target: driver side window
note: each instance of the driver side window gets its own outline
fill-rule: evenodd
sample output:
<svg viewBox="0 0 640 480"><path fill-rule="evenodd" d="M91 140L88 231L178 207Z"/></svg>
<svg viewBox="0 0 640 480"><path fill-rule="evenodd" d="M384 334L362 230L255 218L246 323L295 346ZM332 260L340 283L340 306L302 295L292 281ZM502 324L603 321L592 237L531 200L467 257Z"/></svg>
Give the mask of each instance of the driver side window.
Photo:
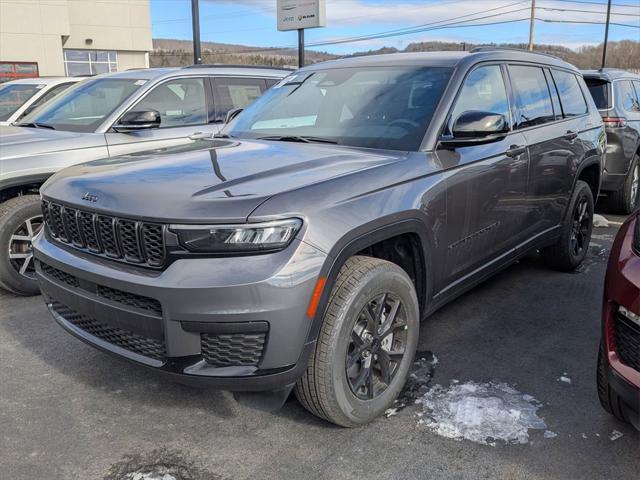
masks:
<svg viewBox="0 0 640 480"><path fill-rule="evenodd" d="M503 115L508 123L510 118L509 109L509 103L507 98L507 94L501 69L499 65L491 65L478 68L471 72L466 78L459 96L454 107L450 118L448 127L450 133L456 119L463 113L467 111L480 111L493 113Z"/></svg>

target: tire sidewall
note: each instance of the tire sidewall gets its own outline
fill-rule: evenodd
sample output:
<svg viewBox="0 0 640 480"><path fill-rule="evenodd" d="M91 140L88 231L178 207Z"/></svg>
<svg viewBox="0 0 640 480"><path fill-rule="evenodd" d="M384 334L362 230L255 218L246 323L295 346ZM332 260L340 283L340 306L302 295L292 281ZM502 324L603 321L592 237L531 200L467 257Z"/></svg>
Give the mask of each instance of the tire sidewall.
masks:
<svg viewBox="0 0 640 480"><path fill-rule="evenodd" d="M634 155L632 159L627 177L624 186L625 192L624 190L625 212L627 214L632 213L638 206L639 202L640 192L636 195L636 199L632 203L632 191L634 170L637 168L639 159L638 155Z"/></svg>
<svg viewBox="0 0 640 480"><path fill-rule="evenodd" d="M19 274L12 265L9 259L9 250L10 238L18 227L29 218L42 215L38 196L34 196L33 200L26 203L20 204L12 208L0 217L0 284L14 293L22 295L35 295L39 294L39 288L37 282L29 279Z"/></svg>
<svg viewBox="0 0 640 480"><path fill-rule="evenodd" d="M404 272L379 269L368 274L353 292L339 315L340 326L334 330L333 342L334 346L331 367L331 380L334 387L334 394L341 413L347 417L349 423L364 424L381 415L395 400L403 388L416 351L419 333L419 318L417 297L412 282ZM345 369L346 356L352 330L360 312L370 301L383 293L392 293L400 298L405 308L408 324L406 349L407 353L401 362L390 386L376 398L371 400L361 400L351 391Z"/></svg>
<svg viewBox="0 0 640 480"><path fill-rule="evenodd" d="M566 246L570 260L574 267L579 266L587 256L593 232L593 222L595 213L595 209L593 195L589 186L584 182L578 183L570 208L566 226ZM590 223L588 236L585 240L584 248L580 255L575 255L571 248L571 236L574 217L576 209L582 198L586 198L587 200Z"/></svg>

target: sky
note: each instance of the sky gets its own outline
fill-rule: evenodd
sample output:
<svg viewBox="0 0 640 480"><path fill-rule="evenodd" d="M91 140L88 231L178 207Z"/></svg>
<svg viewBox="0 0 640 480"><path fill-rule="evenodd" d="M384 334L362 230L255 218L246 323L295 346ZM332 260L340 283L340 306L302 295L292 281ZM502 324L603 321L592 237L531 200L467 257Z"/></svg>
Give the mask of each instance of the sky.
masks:
<svg viewBox="0 0 640 480"><path fill-rule="evenodd" d="M430 30L398 36L316 47L312 49L339 54L344 54L387 46L402 49L412 42L427 41L445 41L479 43L527 43L529 34L530 0L327 0L327 27L308 29L305 34L307 45L429 24ZM264 47L294 47L297 43L297 32L278 32L276 26L276 0L200 0L201 40ZM571 48L602 43L604 35L604 24L570 23L550 23L544 20L605 23L606 15L606 0L536 0L535 43L559 44ZM191 0L151 0L153 38L191 39ZM640 40L640 0L613 0L611 23L634 25L636 29L612 24L610 31L610 40L632 39ZM445 25L453 20L466 22L453 28L433 28ZM511 23L478 26L474 25L502 21L515 21Z"/></svg>

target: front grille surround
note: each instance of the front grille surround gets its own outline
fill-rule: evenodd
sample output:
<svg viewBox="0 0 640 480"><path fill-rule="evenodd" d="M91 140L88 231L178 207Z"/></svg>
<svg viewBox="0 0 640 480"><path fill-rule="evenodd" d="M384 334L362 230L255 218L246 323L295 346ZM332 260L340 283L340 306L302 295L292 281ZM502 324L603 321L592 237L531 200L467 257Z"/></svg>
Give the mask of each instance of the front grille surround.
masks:
<svg viewBox="0 0 640 480"><path fill-rule="evenodd" d="M71 247L96 255L130 264L157 269L164 267L166 263L166 226L161 224L139 221L91 212L43 200L42 205L43 214L48 232L54 239Z"/></svg>

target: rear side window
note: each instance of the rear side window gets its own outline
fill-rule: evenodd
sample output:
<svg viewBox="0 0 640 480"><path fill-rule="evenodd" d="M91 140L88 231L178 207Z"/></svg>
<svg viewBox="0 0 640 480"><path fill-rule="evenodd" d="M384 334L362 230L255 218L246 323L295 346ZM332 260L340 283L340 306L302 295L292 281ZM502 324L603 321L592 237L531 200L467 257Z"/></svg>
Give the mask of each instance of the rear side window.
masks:
<svg viewBox="0 0 640 480"><path fill-rule="evenodd" d="M216 120L223 120L229 111L238 108L245 108L262 95L267 87L265 80L253 78L216 78L214 83L216 96Z"/></svg>
<svg viewBox="0 0 640 480"><path fill-rule="evenodd" d="M205 90L205 78L181 78L179 79L171 80L157 86L146 95L132 110L147 110L152 109L158 111L161 116L160 128L207 124L208 120L208 109Z"/></svg>
<svg viewBox="0 0 640 480"><path fill-rule="evenodd" d="M624 110L629 112L634 111L638 108L638 101L635 90L633 86L631 81L624 80L616 83L617 91L618 96L619 95L619 99L620 104Z"/></svg>
<svg viewBox="0 0 640 480"><path fill-rule="evenodd" d="M593 98L596 105L598 109L603 110L612 108L610 97L610 84L607 80L593 79L585 79L588 88L590 93Z"/></svg>
<svg viewBox="0 0 640 480"><path fill-rule="evenodd" d="M554 70L552 73L560 98L563 111L564 117L569 117L582 115L588 113L588 107L577 79L576 75L564 71Z"/></svg>
<svg viewBox="0 0 640 480"><path fill-rule="evenodd" d="M512 84L516 99L517 112L516 121L516 126L520 129L543 124L555 120L549 89L543 71L540 67L510 65L509 68Z"/></svg>
<svg viewBox="0 0 640 480"><path fill-rule="evenodd" d="M470 73L465 81L452 113L449 128L450 129L457 118L463 113L467 111L484 111L503 115L508 123L510 118L509 113L509 107L506 90L500 66L496 65L479 67Z"/></svg>

